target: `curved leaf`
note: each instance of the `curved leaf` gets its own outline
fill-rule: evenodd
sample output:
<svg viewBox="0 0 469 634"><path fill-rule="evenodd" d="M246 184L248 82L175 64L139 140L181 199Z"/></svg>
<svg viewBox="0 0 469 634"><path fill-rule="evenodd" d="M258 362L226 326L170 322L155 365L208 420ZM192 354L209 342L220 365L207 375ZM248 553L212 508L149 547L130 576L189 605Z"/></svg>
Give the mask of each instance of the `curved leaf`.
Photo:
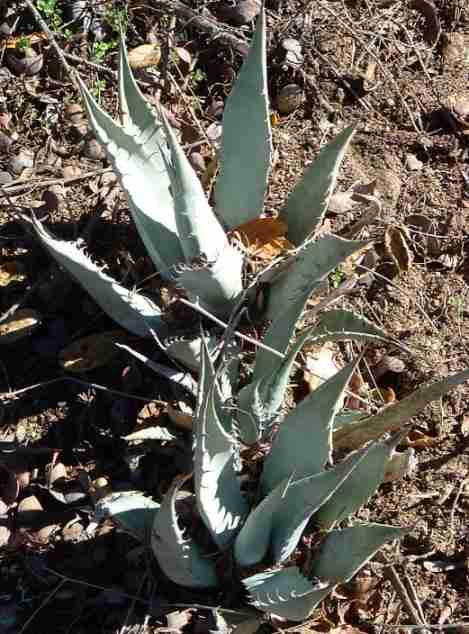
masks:
<svg viewBox="0 0 469 634"><path fill-rule="evenodd" d="M332 141L322 148L318 157L307 169L302 178L289 197L286 205L280 213L280 217L288 223L288 238L293 244L298 245L311 236L319 226L327 210L328 205L335 186L340 165L356 129L352 125L339 133Z"/></svg>
<svg viewBox="0 0 469 634"><path fill-rule="evenodd" d="M443 396L453 388L469 380L469 370L465 370L417 390L407 397L400 401L387 407L377 414L350 424L337 430L334 435L334 446L340 448L353 448L366 442L380 437L385 433L402 429L403 424L419 412L429 403Z"/></svg>
<svg viewBox="0 0 469 634"><path fill-rule="evenodd" d="M215 543L222 549L230 542L239 529L241 524L249 509L246 500L242 495L235 467L234 453L235 445L234 440L222 429L216 410L214 395L216 388L216 378L211 365L208 349L203 342L202 353L202 367L195 425L194 469L195 491L199 512Z"/></svg>
<svg viewBox="0 0 469 634"><path fill-rule="evenodd" d="M243 290L242 280L243 256L234 246L227 245L215 261L192 267L180 267L177 281L178 285L184 289L191 300L198 303L209 311L221 316L229 316L241 294Z"/></svg>
<svg viewBox="0 0 469 634"><path fill-rule="evenodd" d="M217 579L214 562L203 556L200 549L191 538L185 538L178 524L175 502L178 491L184 480L180 480L174 482L164 497L160 508L154 520L151 539L152 549L161 568L168 578L177 584L193 588L217 587Z"/></svg>
<svg viewBox="0 0 469 634"><path fill-rule="evenodd" d="M248 55L226 101L223 117L221 152L221 168L215 188L216 211L230 230L260 215L264 205L264 199L270 167L272 150L268 96L266 58L265 15L262 7L257 23L255 32Z"/></svg>
<svg viewBox="0 0 469 634"><path fill-rule="evenodd" d="M257 564L263 559L267 552L269 547L275 514L288 483L282 483L260 502L256 508L250 512L244 524L235 541L234 548L234 554L237 564L241 566L249 566Z"/></svg>
<svg viewBox="0 0 469 634"><path fill-rule="evenodd" d="M343 396L348 383L356 368L356 362L343 369L335 375L323 383L290 412L282 422L274 439L270 453L265 459L261 482L264 491L270 491L280 482L294 473L296 480L321 471L332 453L332 427L335 416L342 405Z"/></svg>
<svg viewBox="0 0 469 634"><path fill-rule="evenodd" d="M401 538L409 530L391 526L376 524L369 524L331 531L326 537L313 560L311 574L325 581L335 584L347 582L357 573L386 542Z"/></svg>
<svg viewBox="0 0 469 634"><path fill-rule="evenodd" d="M293 621L302 621L307 618L312 611L329 593L332 589L333 585L316 579L310 580L303 576L298 567L290 567L284 569L265 572L244 579L243 583L249 594L249 602L259 610Z"/></svg>
<svg viewBox="0 0 469 634"><path fill-rule="evenodd" d="M368 242L348 240L331 235L327 235L314 241L307 243L293 259L292 263L274 279L269 289L267 311L267 317L276 321L280 319L283 312L291 307L292 303L301 308L299 316L309 296L324 278L354 253L367 246Z"/></svg>
<svg viewBox="0 0 469 634"><path fill-rule="evenodd" d="M381 342L389 342L390 339L383 330L376 326L366 318L349 311L341 309L333 309L320 314L319 324L311 329L311 340L318 340L333 341L349 339L356 341Z"/></svg>
<svg viewBox="0 0 469 634"><path fill-rule="evenodd" d="M194 372L199 373L201 368L202 337L198 336L190 339L173 339L165 343L165 354L188 368ZM206 344L210 353L211 359L215 356L220 343L220 338L216 336L210 336L205 339Z"/></svg>
<svg viewBox="0 0 469 634"><path fill-rule="evenodd" d="M293 553L310 518L323 504L335 498L337 490L353 473L364 459L366 452L355 453L330 470L292 482L285 492L276 510L273 524L272 543L273 555L275 563L283 562Z"/></svg>
<svg viewBox="0 0 469 634"><path fill-rule="evenodd" d="M56 239L45 229L40 221L32 215L32 223L37 235L44 246L58 263L68 271L84 288L107 315L126 329L139 336L151 337L150 329L154 330L158 335L163 337L167 335L167 324L162 318L161 310L149 299L143 295L123 287L97 267L74 243Z"/></svg>
<svg viewBox="0 0 469 634"><path fill-rule="evenodd" d="M123 492L114 493L98 501L95 510L95 516L97 521L110 517L125 531L129 533L141 542L149 542L153 523L159 508L160 504L145 496L137 491L127 491Z"/></svg>
<svg viewBox="0 0 469 634"><path fill-rule="evenodd" d="M329 529L335 524L343 520L356 511L373 495L384 479L386 469L392 454L401 438L396 437L383 442L373 443L368 447L364 458L357 467L335 492L334 496L319 509L314 519L316 525L323 529Z"/></svg>
<svg viewBox="0 0 469 634"><path fill-rule="evenodd" d="M224 250L228 248L228 239L220 223L213 212L206 197L201 183L178 141L162 110L160 116L162 120L169 149L169 157L163 149L161 155L170 179L172 196L174 203L174 211L178 237L187 263L191 263L194 258L204 257L210 262L217 262Z"/></svg>
<svg viewBox="0 0 469 634"><path fill-rule="evenodd" d="M160 274L167 278L172 278L171 267L184 261L184 255L178 238L173 199L170 190L170 181L162 155L166 143L161 124L152 111L143 110L141 102L129 89L132 81L126 74L132 72L121 57L121 72L123 76L120 80L120 84L125 87L126 102L120 105L128 111L125 128L114 121L95 101L81 80L80 85L90 124L98 140L102 145L127 196L130 210L140 236L153 262ZM122 86L121 96L124 91Z"/></svg>

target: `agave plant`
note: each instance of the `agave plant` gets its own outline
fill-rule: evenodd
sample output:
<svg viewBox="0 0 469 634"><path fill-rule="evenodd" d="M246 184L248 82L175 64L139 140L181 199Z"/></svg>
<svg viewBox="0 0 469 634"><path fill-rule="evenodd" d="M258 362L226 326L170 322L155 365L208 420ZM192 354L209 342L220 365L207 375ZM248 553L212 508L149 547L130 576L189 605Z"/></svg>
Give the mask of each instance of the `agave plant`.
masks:
<svg viewBox="0 0 469 634"><path fill-rule="evenodd" d="M105 499L98 504L98 516L112 515L122 528L150 545L161 569L173 582L194 589L220 589L216 551L225 558L230 552L249 603L260 611L294 621L304 620L336 585L349 581L385 543L403 536L407 529L385 525L354 522L349 519L376 492L397 452L396 448L403 436L402 425L430 401L439 397L452 387L469 378L467 371L426 387L375 415L355 420L341 410L345 391L358 362L345 367L315 390L281 420L261 447L265 453L258 481L251 481L249 491L243 490L239 476L240 469L251 474L256 470L248 469L233 408L226 409L226 364L220 356L215 367L203 336L201 369L193 436L193 496L196 508L210 538L212 548L205 551L182 521L178 508L178 491L191 476L177 477L159 504L141 494L123 494L116 499ZM374 338L380 333L362 322L360 336ZM353 450L336 462L336 448ZM305 546L303 535L308 535L311 546Z"/></svg>
<svg viewBox="0 0 469 634"><path fill-rule="evenodd" d="M272 145L267 90L265 15L261 12L248 56L227 100L224 112L219 175L216 183L214 209L210 206L200 183L161 108L153 109L143 97L129 67L125 45L121 42L119 72L119 122L113 120L95 101L82 82L82 94L92 129L105 150L126 195L133 219L148 253L161 277L184 291L187 297L218 317L226 318L242 300L250 297L243 287L244 254L229 236L229 231L262 216L272 153ZM280 272L273 276L264 316L267 320L290 304L289 316L284 320L281 333L270 332L268 344L283 353L293 333L293 328L307 299L321 280L365 243L328 236L315 239L335 184L341 161L355 131L350 126L323 148L315 163L308 168L279 213L280 217L288 226L287 238L294 248L286 258ZM124 287L95 265L77 244L55 239L34 217L33 225L41 242L51 254L93 297L96 302L113 320L139 336L149 336L155 332L162 341L173 332L156 299ZM197 365L200 354L200 341L188 349L179 341L168 346L168 354ZM259 375L266 360L259 358L255 374Z"/></svg>

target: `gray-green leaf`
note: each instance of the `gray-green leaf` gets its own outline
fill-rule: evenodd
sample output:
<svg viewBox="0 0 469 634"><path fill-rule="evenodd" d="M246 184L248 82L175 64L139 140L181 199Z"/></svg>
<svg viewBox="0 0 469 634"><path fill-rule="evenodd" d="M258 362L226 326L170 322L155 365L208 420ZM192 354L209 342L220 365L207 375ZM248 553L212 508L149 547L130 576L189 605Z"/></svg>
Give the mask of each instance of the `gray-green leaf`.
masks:
<svg viewBox="0 0 469 634"><path fill-rule="evenodd" d="M252 43L247 57L226 102L223 117L221 167L215 189L216 211L229 228L234 228L260 215L263 209L264 199L270 167L272 148L268 100L265 23L264 9L261 9Z"/></svg>
<svg viewBox="0 0 469 634"><path fill-rule="evenodd" d="M175 501L179 489L184 480L180 480L174 482L164 497L160 509L155 518L153 525L151 541L153 552L161 568L168 578L179 585L195 588L216 587L218 582L214 562L203 555L197 544L190 538L185 538L183 532L179 527Z"/></svg>
<svg viewBox="0 0 469 634"><path fill-rule="evenodd" d="M348 127L335 137L332 141L322 148L318 157L312 165L308 167L302 178L289 197L286 205L279 215L288 223L288 239L297 246L311 236L320 224L327 210L328 205L335 186L340 166L346 151L355 131L355 127Z"/></svg>
<svg viewBox="0 0 469 634"><path fill-rule="evenodd" d="M65 268L90 295L106 314L120 325L138 336L150 337L152 329L161 337L167 336L167 324L162 318L161 310L148 298L141 294L124 288L95 265L75 243L59 240L53 237L33 215L32 223L37 235L42 243L59 265Z"/></svg>

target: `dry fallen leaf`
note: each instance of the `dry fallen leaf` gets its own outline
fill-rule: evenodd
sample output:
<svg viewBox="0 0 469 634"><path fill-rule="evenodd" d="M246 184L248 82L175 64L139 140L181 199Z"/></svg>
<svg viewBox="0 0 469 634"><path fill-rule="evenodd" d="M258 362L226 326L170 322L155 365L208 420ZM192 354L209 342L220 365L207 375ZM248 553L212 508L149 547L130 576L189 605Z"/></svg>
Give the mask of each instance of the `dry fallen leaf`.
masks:
<svg viewBox="0 0 469 634"><path fill-rule="evenodd" d="M41 323L41 317L38 312L31 309L19 309L9 318L4 321L0 324L0 344L10 344L22 338L31 334Z"/></svg>
<svg viewBox="0 0 469 634"><path fill-rule="evenodd" d="M440 440L438 436L431 436L420 431L415 429L410 431L405 442L406 445L412 448L419 449L423 449L434 446Z"/></svg>
<svg viewBox="0 0 469 634"><path fill-rule="evenodd" d="M177 409L168 403L167 408L167 414L172 423L177 427L181 429L191 431L193 427L193 417L191 414L185 413Z"/></svg>
<svg viewBox="0 0 469 634"><path fill-rule="evenodd" d="M409 233L405 227L391 227L386 230L384 241L386 250L400 271L409 271L413 261L413 256L407 244L407 240L409 240Z"/></svg>
<svg viewBox="0 0 469 634"><path fill-rule="evenodd" d="M311 392L318 388L323 382L336 374L340 370L334 360L334 348L329 344L325 344L320 350L315 353L309 353L306 359L304 377Z"/></svg>
<svg viewBox="0 0 469 634"><path fill-rule="evenodd" d="M229 233L233 236L237 238L250 254L264 260L269 260L282 254L295 247L286 239L288 227L286 223L278 218L257 218L241 225Z"/></svg>
<svg viewBox="0 0 469 634"><path fill-rule="evenodd" d="M60 352L59 359L60 365L67 371L80 373L88 371L107 364L113 360L119 353L119 348L114 344L122 343L126 340L126 336L124 332L119 330L113 330L84 337L75 341Z"/></svg>
<svg viewBox="0 0 469 634"><path fill-rule="evenodd" d="M129 51L128 55L129 63L132 69L142 69L151 66L157 66L161 58L161 48L156 44L143 44Z"/></svg>

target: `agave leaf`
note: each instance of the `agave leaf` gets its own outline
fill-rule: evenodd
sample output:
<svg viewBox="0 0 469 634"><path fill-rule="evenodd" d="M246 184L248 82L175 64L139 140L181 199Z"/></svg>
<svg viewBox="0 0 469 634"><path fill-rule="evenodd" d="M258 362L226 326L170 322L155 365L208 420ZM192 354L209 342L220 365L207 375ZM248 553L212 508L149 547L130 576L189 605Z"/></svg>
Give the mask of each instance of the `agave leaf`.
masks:
<svg viewBox="0 0 469 634"><path fill-rule="evenodd" d="M262 489L266 492L271 490L280 482L286 478L290 477L293 470L296 480L322 471L332 451L332 427L334 419L341 406L343 395L348 383L356 368L356 362L343 369L321 385L292 410L282 422L273 442L271 450L265 461L261 481Z"/></svg>
<svg viewBox="0 0 469 634"><path fill-rule="evenodd" d="M251 444L259 439L266 428L270 426L276 415L282 403L288 383L289 375L298 353L307 341L332 341L348 339L363 341L387 341L385 333L364 318L358 316L351 312L342 310L332 310L322 314L319 325L304 329L283 360L271 355L269 374L249 383L240 390L238 396L238 423L242 440L247 444Z"/></svg>
<svg viewBox="0 0 469 634"><path fill-rule="evenodd" d="M311 329L311 340L318 340L333 341L350 339L355 341L384 342L391 341L384 331L365 318L350 311L339 309L335 309L321 313L319 324Z"/></svg>
<svg viewBox="0 0 469 634"><path fill-rule="evenodd" d="M230 542L239 529L241 524L249 509L246 500L242 495L235 468L234 454L235 442L223 429L217 415L214 396L216 388L216 377L212 367L208 350L203 342L202 353L202 368L195 426L194 473L196 498L199 512L215 543L222 549Z"/></svg>
<svg viewBox="0 0 469 634"><path fill-rule="evenodd" d="M334 585L316 579L310 580L303 576L299 568L295 566L278 570L264 572L244 579L243 583L248 591L250 603L259 610L293 621L302 621L307 618L312 611L329 593Z"/></svg>
<svg viewBox="0 0 469 634"><path fill-rule="evenodd" d="M95 508L95 516L97 521L110 517L125 531L129 533L140 541L149 543L153 522L161 505L137 491L122 492L114 493L98 501Z"/></svg>
<svg viewBox="0 0 469 634"><path fill-rule="evenodd" d="M329 533L321 545L312 563L311 574L316 577L334 584L347 582L357 573L386 542L400 538L407 533L407 529L377 524L355 526L341 530L334 530Z"/></svg>
<svg viewBox="0 0 469 634"><path fill-rule="evenodd" d="M364 411L354 410L343 410L336 415L334 419L333 426L333 430L334 432L351 423L364 418L368 416Z"/></svg>
<svg viewBox="0 0 469 634"><path fill-rule="evenodd" d="M267 318L277 320L282 318L276 316L285 312L285 307L289 308L293 304L297 307L299 316L309 296L324 278L354 253L367 246L368 242L342 239L333 235L327 235L316 240L307 243L296 256L292 259L292 263L276 277L269 288L267 311ZM292 327L290 318L287 323L291 338L293 328L298 318L295 319Z"/></svg>
<svg viewBox="0 0 469 634"><path fill-rule="evenodd" d="M275 514L280 503L285 490L288 486L288 482L283 482L272 491L258 505L248 516L245 523L237 536L234 546L234 554L237 564L241 566L250 566L259 563L265 556L269 547Z"/></svg>
<svg viewBox="0 0 469 634"><path fill-rule="evenodd" d="M289 197L286 205L280 213L280 217L288 223L288 238L294 245L299 245L314 233L326 213L330 198L333 192L342 160L356 129L352 125L341 132L332 141L322 148L318 157L312 165L308 167L302 178Z"/></svg>
<svg viewBox="0 0 469 634"><path fill-rule="evenodd" d="M141 92L135 79L129 63L127 51L124 38L122 37L120 42L119 59L118 80L120 120L125 131L131 136L144 138L152 134L155 124L155 112ZM159 136L162 144L164 142L164 136L160 131Z"/></svg>
<svg viewBox="0 0 469 634"><path fill-rule="evenodd" d="M351 475L365 458L366 452L362 451L353 454L332 469L292 482L285 492L275 514L273 525L272 540L273 556L275 563L283 562L293 553L310 518L325 503L335 498L337 490Z"/></svg>
<svg viewBox="0 0 469 634"><path fill-rule="evenodd" d="M180 287L184 289L191 300L198 303L209 311L221 316L229 316L243 290L242 279L243 257L239 250L228 244L215 260L202 265L196 265L192 267L180 267L177 281Z"/></svg>
<svg viewBox="0 0 469 634"><path fill-rule="evenodd" d="M139 336L147 337L151 336L150 330L154 330L159 336L167 336L167 324L162 318L161 310L149 299L143 295L129 290L119 284L96 266L75 243L56 239L45 229L40 221L32 215L32 223L37 235L44 246L58 263L67 270L90 295L106 314L126 329Z"/></svg>
<svg viewBox="0 0 469 634"><path fill-rule="evenodd" d="M220 223L213 212L206 197L201 183L178 141L162 110L160 114L170 152L168 157L163 149L161 155L170 179L178 237L187 263L191 263L194 258L204 257L210 262L216 262L222 253L228 246L228 239Z"/></svg>
<svg viewBox="0 0 469 634"><path fill-rule="evenodd" d="M249 52L225 105L223 116L221 151L221 169L215 187L216 210L229 229L234 228L259 216L263 210L264 200L271 160L272 148L268 99L266 56L265 13L262 7L257 23L256 28Z"/></svg>
<svg viewBox="0 0 469 634"><path fill-rule="evenodd" d="M183 482L182 480L176 480L164 496L161 507L156 516L152 527L151 543L154 554L161 568L168 578L179 585L195 588L216 587L217 579L214 562L204 557L198 545L190 538L185 538L179 526L175 502L178 491Z"/></svg>
<svg viewBox="0 0 469 634"><path fill-rule="evenodd" d="M385 433L400 430L407 421L419 412L429 403L440 398L453 388L469 380L469 369L416 390L407 397L400 401L387 407L377 414L349 424L337 430L334 434L334 447L352 449L370 440L377 439Z"/></svg>
<svg viewBox="0 0 469 634"><path fill-rule="evenodd" d="M334 494L317 512L314 519L315 524L322 529L330 529L335 524L343 520L356 511L373 495L384 479L387 465L400 439L400 435L384 442L372 443L367 449L365 457L347 479L343 481Z"/></svg>
<svg viewBox="0 0 469 634"><path fill-rule="evenodd" d="M201 362L202 340L201 335L190 339L175 339L165 342L165 353L170 357L188 368L195 373L199 373L201 369ZM220 338L216 336L209 336L204 339L212 359L216 357L220 342Z"/></svg>
<svg viewBox="0 0 469 634"><path fill-rule="evenodd" d="M166 365L155 362L145 355L127 345L116 343L115 345L119 348L124 350L153 370L157 374L164 377L179 386L184 388L194 395L197 393L197 386L196 382L188 372L182 372Z"/></svg>
<svg viewBox="0 0 469 634"><path fill-rule="evenodd" d="M171 268L184 261L184 255L178 238L173 199L170 190L170 181L162 155L162 150L165 140L161 124L152 113L152 119L148 112L143 113L141 103L129 89L132 80L126 76L119 81L125 86L127 102L121 105L129 111L125 128L114 121L95 101L81 80L80 85L90 124L98 140L102 145L127 196L130 210L140 236L156 268L165 278L173 279ZM125 75L131 72L121 58L121 73Z"/></svg>

